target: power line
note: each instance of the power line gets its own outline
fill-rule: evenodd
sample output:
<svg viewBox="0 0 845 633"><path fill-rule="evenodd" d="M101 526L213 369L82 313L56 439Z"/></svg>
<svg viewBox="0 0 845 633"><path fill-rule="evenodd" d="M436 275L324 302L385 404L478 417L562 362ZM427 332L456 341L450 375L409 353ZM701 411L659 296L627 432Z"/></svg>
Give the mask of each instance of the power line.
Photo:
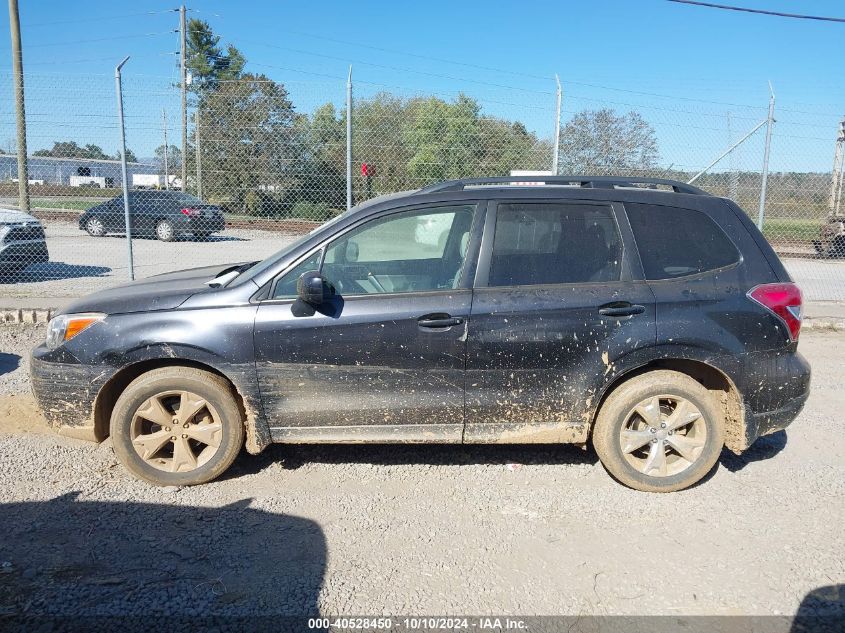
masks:
<svg viewBox="0 0 845 633"><path fill-rule="evenodd" d="M96 16L77 19L45 22L31 23L26 23L22 26L31 27L35 27L57 25L83 23L88 23L94 21L104 21L134 17L146 16L163 14L178 11L178 9L166 9L168 10L141 12L128 14L105 16Z"/></svg>
<svg viewBox="0 0 845 633"><path fill-rule="evenodd" d="M732 6L699 1L697 0L668 0L668 1L677 3L741 12L791 18L833 22L845 23L845 18L831 17L789 13L767 10Z"/></svg>
<svg viewBox="0 0 845 633"><path fill-rule="evenodd" d="M168 31L139 34L134 34L102 38L60 42L52 42L40 44L36 44L28 45L27 48L33 48L57 46L74 45L95 42L118 40L122 40L132 38L150 37L154 36L170 34L174 31L169 30Z"/></svg>

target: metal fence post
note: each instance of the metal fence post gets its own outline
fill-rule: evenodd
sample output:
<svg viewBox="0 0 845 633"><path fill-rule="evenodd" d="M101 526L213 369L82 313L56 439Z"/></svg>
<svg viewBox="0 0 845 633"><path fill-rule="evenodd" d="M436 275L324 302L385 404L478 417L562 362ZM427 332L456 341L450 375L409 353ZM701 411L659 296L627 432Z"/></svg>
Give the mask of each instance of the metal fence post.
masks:
<svg viewBox="0 0 845 633"><path fill-rule="evenodd" d="M770 151L772 129L774 121L774 117L775 97L771 83L769 81L770 95L764 153L762 177L759 206L757 224L759 231L763 230L765 211Z"/></svg>
<svg viewBox="0 0 845 633"><path fill-rule="evenodd" d="M346 105L346 199L347 210L351 209L353 203L352 184L352 67L350 64L347 84Z"/></svg>
<svg viewBox="0 0 845 633"><path fill-rule="evenodd" d="M12 65L14 76L14 87L16 116L18 171L19 209L25 212L30 211L29 184L29 175L26 136L26 124L23 69L18 0L9 0L9 10L12 52Z"/></svg>
<svg viewBox="0 0 845 633"><path fill-rule="evenodd" d="M552 165L552 171L553 175L559 175L559 153L560 119L561 113L562 91L558 74L555 74L555 80L557 85L556 96L556 116L554 130L553 158Z"/></svg>
<svg viewBox="0 0 845 633"><path fill-rule="evenodd" d="M121 137L121 165L123 192L124 211L127 247L128 267L130 280L134 280L134 268L129 203L127 175L126 147L122 92L121 69L125 63L130 59L128 55L124 60L117 65L115 69L115 86L118 110L118 114Z"/></svg>
<svg viewBox="0 0 845 633"><path fill-rule="evenodd" d="M201 199L202 197L202 179L201 156L200 133L200 124L199 107L195 112L195 159L196 167L197 189L197 197Z"/></svg>

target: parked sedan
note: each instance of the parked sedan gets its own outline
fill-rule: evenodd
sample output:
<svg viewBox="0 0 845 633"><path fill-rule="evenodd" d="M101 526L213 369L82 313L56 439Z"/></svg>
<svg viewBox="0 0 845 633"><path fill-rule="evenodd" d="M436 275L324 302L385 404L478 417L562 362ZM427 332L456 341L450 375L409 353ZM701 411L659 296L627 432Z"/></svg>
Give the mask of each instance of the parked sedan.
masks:
<svg viewBox="0 0 845 633"><path fill-rule="evenodd" d="M218 206L208 204L196 197L183 192L171 191L138 190L129 192L130 225L133 236L154 236L162 241L172 241L189 233L198 239L207 239L210 234L224 230L225 222L222 212ZM102 237L109 233L124 233L126 229L123 195L121 195L93 207L84 212L79 219L79 228L96 237Z"/></svg>
<svg viewBox="0 0 845 633"><path fill-rule="evenodd" d="M0 278L13 277L32 264L45 262L49 259L44 230L38 219L22 211L5 209L0 209Z"/></svg>

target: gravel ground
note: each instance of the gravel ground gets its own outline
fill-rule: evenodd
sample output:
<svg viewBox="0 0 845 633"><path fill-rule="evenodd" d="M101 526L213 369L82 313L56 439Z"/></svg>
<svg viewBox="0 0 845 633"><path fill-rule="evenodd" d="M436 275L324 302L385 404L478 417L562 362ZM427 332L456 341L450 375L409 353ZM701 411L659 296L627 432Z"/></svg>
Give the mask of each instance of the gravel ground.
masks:
<svg viewBox="0 0 845 633"><path fill-rule="evenodd" d="M23 369L7 372L43 333L28 326L0 326L0 347L4 352L0 387L0 614L315 614L528 614L793 615L808 593L821 589L812 608L845 616L845 531L845 466L841 411L845 408L845 380L842 373L845 335L811 332L802 335L801 348L814 367L814 388L806 408L789 432L766 437L740 458L726 452L713 475L691 490L665 495L638 493L615 483L597 462L596 454L573 447L351 446L273 446L256 458L243 454L223 479L195 488L155 488L131 479L115 460L108 442L98 446L51 435L33 412Z"/></svg>

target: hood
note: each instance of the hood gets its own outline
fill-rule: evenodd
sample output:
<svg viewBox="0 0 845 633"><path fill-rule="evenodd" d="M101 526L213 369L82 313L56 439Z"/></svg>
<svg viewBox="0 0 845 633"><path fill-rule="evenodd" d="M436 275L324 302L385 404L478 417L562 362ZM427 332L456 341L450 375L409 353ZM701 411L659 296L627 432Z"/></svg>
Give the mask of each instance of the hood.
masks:
<svg viewBox="0 0 845 633"><path fill-rule="evenodd" d="M27 222L39 223L38 219L31 215L22 211L4 208L0 208L0 224L9 224Z"/></svg>
<svg viewBox="0 0 845 633"><path fill-rule="evenodd" d="M177 308L194 294L214 291L205 282L241 264L236 263L189 269L154 276L94 293L76 300L60 309L57 314L88 312L101 312L107 314L114 314L169 310Z"/></svg>

